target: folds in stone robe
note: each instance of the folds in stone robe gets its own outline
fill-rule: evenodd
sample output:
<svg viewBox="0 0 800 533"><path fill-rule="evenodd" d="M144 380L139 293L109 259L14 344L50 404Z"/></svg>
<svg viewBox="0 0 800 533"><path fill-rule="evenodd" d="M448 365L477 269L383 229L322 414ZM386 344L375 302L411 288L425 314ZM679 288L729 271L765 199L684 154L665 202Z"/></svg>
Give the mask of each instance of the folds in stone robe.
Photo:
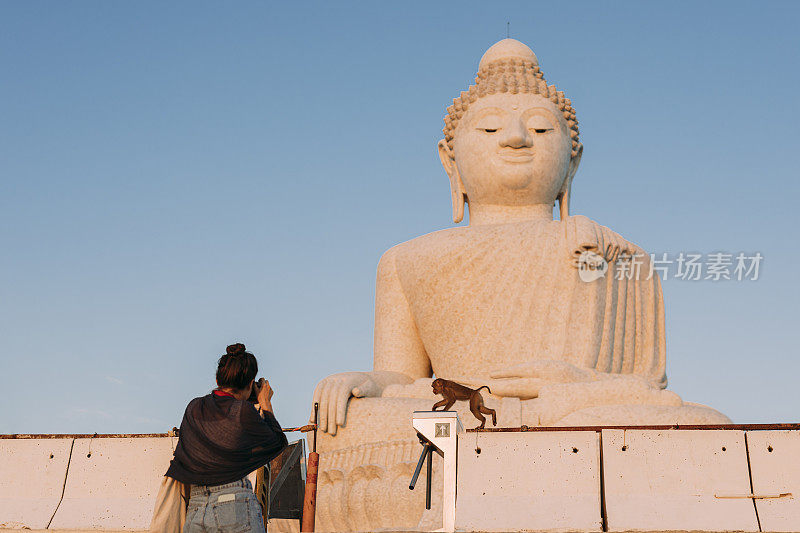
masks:
<svg viewBox="0 0 800 533"><path fill-rule="evenodd" d="M590 282L582 281L573 262L576 243L569 240L565 223L558 221L533 221L521 223L453 228L429 234L393 247L385 257L404 294L421 342L437 376L453 379L464 377L484 378L493 372L535 359L553 359L605 373L638 375L660 389L666 387L664 317L662 293L658 275L650 276L650 258L644 255L632 264L641 270L630 278L618 275L619 264L610 265L605 276Z"/></svg>

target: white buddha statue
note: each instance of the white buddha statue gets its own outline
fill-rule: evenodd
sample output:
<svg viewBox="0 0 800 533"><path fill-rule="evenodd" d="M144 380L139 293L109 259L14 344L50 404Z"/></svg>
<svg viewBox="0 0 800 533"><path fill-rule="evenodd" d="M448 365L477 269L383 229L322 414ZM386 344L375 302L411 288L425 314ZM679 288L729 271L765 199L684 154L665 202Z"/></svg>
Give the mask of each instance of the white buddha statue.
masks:
<svg viewBox="0 0 800 533"><path fill-rule="evenodd" d="M568 214L572 184L583 152L574 108L564 94L545 81L533 51L517 40L505 39L492 46L481 59L475 84L455 99L445 119L444 138L437 144L441 162L450 180L454 223L462 222L465 205L469 207L469 225L434 232L390 248L381 258L377 273L373 371L335 374L318 383L313 397L320 405L322 469L339 472L327 480L339 482L337 497L348 502L347 473L372 463L388 471L403 463L402 473L413 467L415 438L409 422L412 410L429 410L435 400L430 387L433 375L469 385L488 385L492 391L485 403L498 410L498 426L621 424L728 423L729 419L711 408L685 402L667 390L663 295L658 275L650 276L649 255L615 232L586 218ZM608 272L592 281L582 281L575 260L585 251L608 262ZM633 254L641 262L639 276L617 276L618 269L630 268ZM465 405L455 404L467 428L474 422ZM351 521L345 526L333 519L326 527L333 529L359 529ZM391 442L402 448L407 441L414 452L391 452ZM333 512L345 521L346 505ZM552 217L556 202L559 206L559 220Z"/></svg>

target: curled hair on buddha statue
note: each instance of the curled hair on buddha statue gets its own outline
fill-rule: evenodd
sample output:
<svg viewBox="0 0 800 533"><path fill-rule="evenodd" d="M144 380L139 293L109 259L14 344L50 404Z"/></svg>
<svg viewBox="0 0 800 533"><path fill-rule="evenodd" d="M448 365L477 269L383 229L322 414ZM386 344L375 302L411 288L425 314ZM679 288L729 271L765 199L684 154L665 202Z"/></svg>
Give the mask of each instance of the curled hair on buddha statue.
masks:
<svg viewBox="0 0 800 533"><path fill-rule="evenodd" d="M540 68L536 56L527 45L514 39L507 38L496 43L486 51L480 61L475 83L453 100L453 104L447 108L447 114L444 118L444 144L452 155L454 148L454 141L458 125L472 104L482 97L497 94L534 94L539 95L551 101L564 119L566 123L571 145L571 158L579 160L583 149L579 139L579 129L575 110L570 99L566 98L564 92L557 89L555 85L548 85ZM560 203L561 219L569 215L569 198L572 176L567 176L557 199ZM453 220L457 223L463 219L464 203L467 199L453 185Z"/></svg>
<svg viewBox="0 0 800 533"><path fill-rule="evenodd" d="M216 374L217 387L238 390L246 389L255 378L258 371L258 365L255 356L251 353L246 351L245 345L241 343L236 343L226 347L226 353L219 358Z"/></svg>

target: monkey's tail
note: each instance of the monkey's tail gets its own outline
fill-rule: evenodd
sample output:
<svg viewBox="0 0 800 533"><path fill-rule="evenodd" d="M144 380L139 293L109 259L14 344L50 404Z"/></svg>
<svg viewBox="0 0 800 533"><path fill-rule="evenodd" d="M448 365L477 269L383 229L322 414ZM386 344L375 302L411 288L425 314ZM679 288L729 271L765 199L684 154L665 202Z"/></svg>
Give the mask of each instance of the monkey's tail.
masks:
<svg viewBox="0 0 800 533"><path fill-rule="evenodd" d="M488 386L485 385L480 387L475 391L479 391L484 388L490 393L488 394L493 394Z"/></svg>

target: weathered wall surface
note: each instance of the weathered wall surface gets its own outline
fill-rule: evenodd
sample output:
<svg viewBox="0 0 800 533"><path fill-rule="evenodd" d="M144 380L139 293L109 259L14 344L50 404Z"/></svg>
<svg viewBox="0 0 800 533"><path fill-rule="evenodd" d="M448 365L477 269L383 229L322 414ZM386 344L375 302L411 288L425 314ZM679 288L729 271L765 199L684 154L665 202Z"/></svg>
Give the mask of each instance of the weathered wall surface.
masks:
<svg viewBox="0 0 800 533"><path fill-rule="evenodd" d="M73 452L63 498L50 526L54 529L96 529L103 530L148 529L159 485L171 459L177 438L130 438L76 439L73 446Z"/></svg>
<svg viewBox="0 0 800 533"><path fill-rule="evenodd" d="M800 431L783 431L748 432L746 436L752 477L753 493L764 497L755 500L762 531L786 532L800 530Z"/></svg>
<svg viewBox="0 0 800 533"><path fill-rule="evenodd" d="M468 433L459 440L456 522L459 531L624 531L800 531L800 431L682 430L611 429L599 433L582 431L511 433Z"/></svg>
<svg viewBox="0 0 800 533"><path fill-rule="evenodd" d="M456 526L460 531L501 531L548 530L598 531L602 529L600 487L599 435L596 431L505 433L469 434L459 440L458 455Z"/></svg>
<svg viewBox="0 0 800 533"><path fill-rule="evenodd" d="M725 430L670 431L646 430L602 430L605 498L609 531L666 529L670 530L735 531L759 531L755 510L750 494L750 484L744 432Z"/></svg>
<svg viewBox="0 0 800 533"><path fill-rule="evenodd" d="M47 527L59 504L67 474L67 470L73 439L1 439L0 444L0 528L19 528L42 529Z"/></svg>
<svg viewBox="0 0 800 533"><path fill-rule="evenodd" d="M0 528L29 529L112 530L144 530L148 528L160 481L169 464L177 438L171 437L150 438L0 439Z"/></svg>
<svg viewBox="0 0 800 533"><path fill-rule="evenodd" d="M614 429L601 431L562 431L519 433L466 433L459 441L456 522L459 530L485 531L500 530L641 531L800 531L800 430L779 431ZM0 439L0 529L146 531L159 484L170 459L176 438L55 439ZM367 520L394 529L409 529L399 522L388 524L398 501L411 497L424 509L424 479L413 494L406 488L414 464L395 474L390 491L371 491L377 478L365 471L352 489L363 498L327 514L342 519L321 524L327 529L348 530L349 515L365 515ZM441 516L440 498L436 497L442 482L435 462L433 514ZM381 456L365 452L364 457L378 469ZM414 462L420 449L418 445L403 451ZM326 509L327 491L318 494L319 509Z"/></svg>

